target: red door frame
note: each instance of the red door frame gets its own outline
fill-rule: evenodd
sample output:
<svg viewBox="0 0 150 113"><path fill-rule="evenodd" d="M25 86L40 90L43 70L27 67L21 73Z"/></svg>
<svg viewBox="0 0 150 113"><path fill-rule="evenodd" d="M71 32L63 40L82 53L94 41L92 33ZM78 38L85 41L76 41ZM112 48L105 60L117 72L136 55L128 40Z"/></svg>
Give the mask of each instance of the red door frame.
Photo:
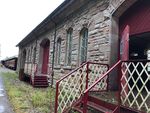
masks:
<svg viewBox="0 0 150 113"><path fill-rule="evenodd" d="M119 44L120 44L119 51L120 49L119 54L119 59L123 61L128 60L129 60L129 35L130 29L129 25L126 25L126 26L123 31L121 35L120 41Z"/></svg>
<svg viewBox="0 0 150 113"><path fill-rule="evenodd" d="M123 31L121 35L121 37L119 41L119 60L125 61L129 60L129 43L130 29L129 25L126 25L126 26ZM119 85L120 89L119 87L120 91L121 93L121 82L124 86L126 83L126 81L124 80L121 81L122 74L121 73L121 65L119 71L118 69L119 73L119 81L120 87ZM125 88L126 94L128 91L128 87ZM122 96L126 96L124 93ZM125 75L128 76L128 74ZM119 100L120 102L122 101L120 100Z"/></svg>
<svg viewBox="0 0 150 113"><path fill-rule="evenodd" d="M49 41L45 41L47 42L43 45L43 56L42 65L42 69L41 73L43 74L47 74L48 69L49 55L49 49L50 45L49 47Z"/></svg>

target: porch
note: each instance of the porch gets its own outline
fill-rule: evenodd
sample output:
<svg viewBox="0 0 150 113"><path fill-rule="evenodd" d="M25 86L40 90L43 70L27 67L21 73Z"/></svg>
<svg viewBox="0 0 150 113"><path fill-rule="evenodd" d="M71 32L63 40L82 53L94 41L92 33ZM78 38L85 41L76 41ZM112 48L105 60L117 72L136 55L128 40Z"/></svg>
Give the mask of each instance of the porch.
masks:
<svg viewBox="0 0 150 113"><path fill-rule="evenodd" d="M98 113L109 113L145 113L150 113L150 78L149 71L150 61L146 60L137 60L123 61L119 60L118 62L109 69L108 65L96 63L88 62L82 65L58 81L57 80L56 89L55 112L56 113L66 113L72 111L72 110L77 111L81 113L92 113L92 111ZM109 78L114 76L114 74L118 74L118 80L117 78L115 82L119 85L116 91L111 91L109 82L110 84ZM115 70L118 73L114 73Z"/></svg>
<svg viewBox="0 0 150 113"><path fill-rule="evenodd" d="M28 62L26 62L24 66L24 69L21 69L19 73L19 76L20 80L26 81L30 83L33 87L47 87L49 86L49 82L51 81L49 81L50 75L50 73L46 73L44 74L41 72L40 71L38 66L39 65L34 63Z"/></svg>

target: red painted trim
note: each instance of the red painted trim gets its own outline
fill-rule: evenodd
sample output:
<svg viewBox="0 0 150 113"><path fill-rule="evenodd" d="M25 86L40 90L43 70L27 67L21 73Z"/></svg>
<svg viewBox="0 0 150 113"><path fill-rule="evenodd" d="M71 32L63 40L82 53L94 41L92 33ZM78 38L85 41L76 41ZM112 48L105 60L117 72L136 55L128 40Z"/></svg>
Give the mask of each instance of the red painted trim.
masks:
<svg viewBox="0 0 150 113"><path fill-rule="evenodd" d="M82 67L87 64L87 63L88 62L84 63L79 67L74 70L65 76L63 77L59 80L56 82L59 83L60 82L69 76L76 71Z"/></svg>
<svg viewBox="0 0 150 113"><path fill-rule="evenodd" d="M44 45L43 48L43 55L42 68L42 72L43 74L47 74L48 70L49 56L49 47L51 46L47 45ZM47 43L46 42L46 44L47 44Z"/></svg>
<svg viewBox="0 0 150 113"><path fill-rule="evenodd" d="M119 27L120 35L124 29L126 25L128 25L132 28L131 29L130 35L139 34L139 33L148 32L150 31L150 12L149 14L150 10L150 4L149 0L139 0L139 1L134 4L134 5L129 8L128 9L125 13L121 16L119 21L120 25L119 24L120 28Z"/></svg>
<svg viewBox="0 0 150 113"><path fill-rule="evenodd" d="M130 111L133 111L139 113L147 113L145 112L133 109L130 108L122 105L120 105L121 108L126 109Z"/></svg>
<svg viewBox="0 0 150 113"><path fill-rule="evenodd" d="M106 81L107 83L107 89L106 89L108 92L109 88L109 77L110 75L108 73L108 77ZM108 68L107 72L109 70L109 66Z"/></svg>
<svg viewBox="0 0 150 113"><path fill-rule="evenodd" d="M99 99L100 98L91 97L93 96L88 96L88 101L93 102L98 105L102 106L108 109L113 110L117 107L117 105L110 103L107 102Z"/></svg>
<svg viewBox="0 0 150 113"><path fill-rule="evenodd" d="M118 85L119 83L118 91L119 89L118 94L118 99L117 97L118 101L118 104L120 107L121 103L121 79L122 75L121 70L121 64L119 64L118 75Z"/></svg>
<svg viewBox="0 0 150 113"><path fill-rule="evenodd" d="M85 94L88 92L97 84L105 77L108 76L109 73L121 63L121 60L120 60L115 64L104 74L93 84L87 89L84 91L84 95Z"/></svg>
<svg viewBox="0 0 150 113"><path fill-rule="evenodd" d="M53 113L57 113L58 105L58 97L59 93L58 90L59 86L59 82L57 82L56 85L56 90L55 103L55 112Z"/></svg>
<svg viewBox="0 0 150 113"><path fill-rule="evenodd" d="M120 106L117 106L113 112L111 113L120 113Z"/></svg>
<svg viewBox="0 0 150 113"><path fill-rule="evenodd" d="M87 113L87 108L88 96L88 92L84 94L83 105L83 113Z"/></svg>
<svg viewBox="0 0 150 113"><path fill-rule="evenodd" d="M84 63L80 66L65 76L63 77L59 80L56 82L59 82L63 80L69 76L76 71L85 65L89 63L90 64L95 64L106 65L108 67L110 66L107 64L97 63L87 62L85 63Z"/></svg>
<svg viewBox="0 0 150 113"><path fill-rule="evenodd" d="M58 91L59 87L59 83L66 78L72 75L72 73L76 72L78 70L87 64L86 68L87 68L86 82L86 90L88 87L88 77L89 79L88 75L89 77L88 72L90 71L89 68L89 64L95 64L102 65L106 65L108 68L109 70L109 65L107 64L100 63L86 62L87 63L83 63L82 65L71 72L56 82L56 91L55 104L55 113L57 113L58 102L58 98L59 92ZM87 108L88 92L85 94L83 95L85 95L83 100L84 104L84 108ZM84 109L84 113L86 113L86 109Z"/></svg>
<svg viewBox="0 0 150 113"><path fill-rule="evenodd" d="M88 73L89 75L89 63L87 63L86 68L87 68L86 77L86 90L88 88L88 84L89 78Z"/></svg>

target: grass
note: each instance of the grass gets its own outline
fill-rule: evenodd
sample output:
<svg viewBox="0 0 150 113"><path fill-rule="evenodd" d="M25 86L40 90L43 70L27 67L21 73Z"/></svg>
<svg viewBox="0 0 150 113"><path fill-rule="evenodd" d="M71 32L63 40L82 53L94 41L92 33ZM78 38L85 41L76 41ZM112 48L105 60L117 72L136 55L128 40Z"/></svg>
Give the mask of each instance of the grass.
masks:
<svg viewBox="0 0 150 113"><path fill-rule="evenodd" d="M6 89L8 97L15 113L53 113L54 111L54 102L55 90L51 88L46 88L42 89L38 88L34 88L30 85L24 82L20 81L19 80L17 74L12 72L8 72L6 73L2 73L2 76L4 80L5 89Z"/></svg>

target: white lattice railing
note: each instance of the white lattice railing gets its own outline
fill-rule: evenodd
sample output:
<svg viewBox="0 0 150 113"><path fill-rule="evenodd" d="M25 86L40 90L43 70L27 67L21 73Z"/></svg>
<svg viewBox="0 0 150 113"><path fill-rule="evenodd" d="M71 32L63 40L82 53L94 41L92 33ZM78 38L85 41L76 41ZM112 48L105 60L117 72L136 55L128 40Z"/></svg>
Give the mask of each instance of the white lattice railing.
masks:
<svg viewBox="0 0 150 113"><path fill-rule="evenodd" d="M122 62L121 69L122 76L121 79L121 104L124 106L141 111L148 113L150 113L150 61L124 61L126 62Z"/></svg>
<svg viewBox="0 0 150 113"><path fill-rule="evenodd" d="M85 90L92 84L103 74L108 70L108 65L104 64L95 63L87 62L79 67L63 78L56 83L56 92L55 109L55 113L61 113L65 111L66 109L71 107L73 103L77 101L82 95ZM105 78L101 83L96 86L94 90L102 90L100 89L106 90L107 88L107 78Z"/></svg>
<svg viewBox="0 0 150 113"><path fill-rule="evenodd" d="M37 64L29 63L25 63L24 69L24 73L29 75L33 76L36 70Z"/></svg>
<svg viewBox="0 0 150 113"><path fill-rule="evenodd" d="M99 79L99 77L105 73L108 69L108 66L106 65L100 65L96 63L89 63L89 71L90 69L89 75L88 73L89 79L88 86L91 86L95 81ZM103 78L104 79L100 81L92 90L94 91L103 90L107 90L108 86L108 82L107 79L108 81L108 76L107 76Z"/></svg>

